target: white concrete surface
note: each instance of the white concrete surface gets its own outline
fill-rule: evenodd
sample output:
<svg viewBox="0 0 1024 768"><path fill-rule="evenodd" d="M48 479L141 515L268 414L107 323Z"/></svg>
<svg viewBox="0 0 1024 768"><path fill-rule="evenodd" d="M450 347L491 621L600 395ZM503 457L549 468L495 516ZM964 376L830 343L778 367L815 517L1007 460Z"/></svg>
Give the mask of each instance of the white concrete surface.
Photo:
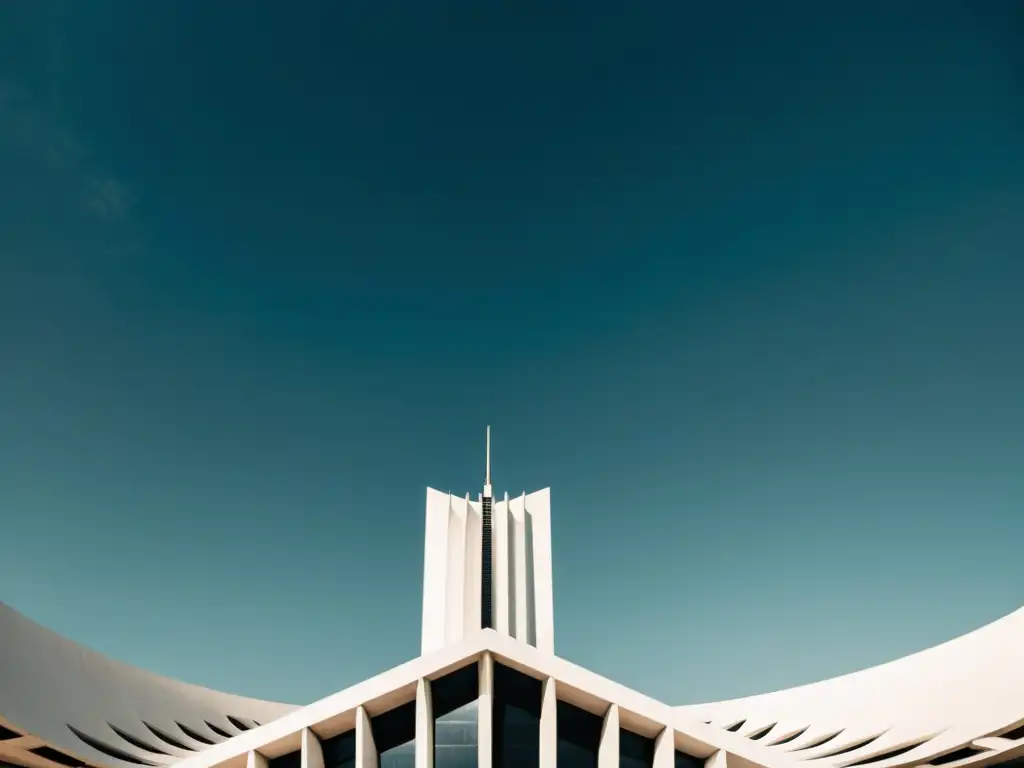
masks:
<svg viewBox="0 0 1024 768"><path fill-rule="evenodd" d="M619 768L620 754L620 735L619 712L617 705L613 703L606 708L603 721L598 754L598 768Z"/></svg>
<svg viewBox="0 0 1024 768"><path fill-rule="evenodd" d="M417 681L416 694L415 721L415 745L414 750L415 768L434 768L434 719L430 684L428 680L421 678Z"/></svg>
<svg viewBox="0 0 1024 768"><path fill-rule="evenodd" d="M355 715L355 729L356 733L355 742L356 764L355 768L378 768L379 762L379 756L374 741L371 721L365 708L361 705L356 708Z"/></svg>
<svg viewBox="0 0 1024 768"><path fill-rule="evenodd" d="M491 768L493 761L493 727L494 719L493 715L494 695L494 665L493 656L488 652L484 652L481 657L478 664L478 688L479 696L478 700L477 747L478 751L477 768Z"/></svg>
<svg viewBox="0 0 1024 768"><path fill-rule="evenodd" d="M301 768L324 768L324 760L322 748L319 740L315 734L308 728L304 728L301 733L301 742L300 747L301 751L300 764Z"/></svg>
<svg viewBox="0 0 1024 768"><path fill-rule="evenodd" d="M749 737L773 726L760 740L773 753L794 755L821 765L846 765L919 744L907 753L869 764L874 768L923 764L936 757L973 743L986 750L949 766L986 765L1024 754L1024 739L989 740L1024 725L1024 610L1019 610L998 621L946 643L882 665L813 684L765 694L714 703L677 707L676 711L686 719L709 720L720 729L743 720L739 733ZM870 743L838 755L833 753L870 739ZM798 733L799 737L781 744L776 743ZM835 737L821 744L822 739L836 733Z"/></svg>
<svg viewBox="0 0 1024 768"><path fill-rule="evenodd" d="M539 768L556 768L557 764L557 681L552 677L546 677L543 681L540 723Z"/></svg>

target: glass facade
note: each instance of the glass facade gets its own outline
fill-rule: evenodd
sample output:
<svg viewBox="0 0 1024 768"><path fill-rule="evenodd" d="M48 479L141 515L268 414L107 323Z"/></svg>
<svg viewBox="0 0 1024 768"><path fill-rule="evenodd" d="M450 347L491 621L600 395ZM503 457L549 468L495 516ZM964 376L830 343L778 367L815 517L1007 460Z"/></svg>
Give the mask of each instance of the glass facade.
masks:
<svg viewBox="0 0 1024 768"><path fill-rule="evenodd" d="M321 741L321 745L324 761L324 768L354 768L355 764L356 748L355 730L349 731Z"/></svg>
<svg viewBox="0 0 1024 768"><path fill-rule="evenodd" d="M654 755L654 740L634 733L624 729L620 729L619 740L619 762L620 768L652 768Z"/></svg>
<svg viewBox="0 0 1024 768"><path fill-rule="evenodd" d="M493 768L538 768L539 762L542 682L499 664L494 663L493 742L492 748Z"/></svg>
<svg viewBox="0 0 1024 768"><path fill-rule="evenodd" d="M268 764L269 768L300 768L301 764L301 749L294 752L268 760Z"/></svg>
<svg viewBox="0 0 1024 768"><path fill-rule="evenodd" d="M675 768L702 768L705 762L703 759L695 757L677 750L674 757L674 764Z"/></svg>
<svg viewBox="0 0 1024 768"><path fill-rule="evenodd" d="M598 768L598 753L603 723L602 717L586 711L566 702L559 700L557 704L557 754L556 763L559 768Z"/></svg>
<svg viewBox="0 0 1024 768"><path fill-rule="evenodd" d="M414 700L408 703L373 718L371 724L374 740L379 756L379 768L415 768L415 720L416 702Z"/></svg>
<svg viewBox="0 0 1024 768"><path fill-rule="evenodd" d="M432 682L431 691L434 719L434 768L478 768L478 711L479 689L478 664L475 663Z"/></svg>

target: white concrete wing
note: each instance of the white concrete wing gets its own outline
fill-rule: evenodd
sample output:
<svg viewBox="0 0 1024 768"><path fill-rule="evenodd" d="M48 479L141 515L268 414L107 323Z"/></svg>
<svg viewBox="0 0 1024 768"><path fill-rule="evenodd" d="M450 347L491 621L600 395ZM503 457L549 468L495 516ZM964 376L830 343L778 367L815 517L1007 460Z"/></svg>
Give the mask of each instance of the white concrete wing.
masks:
<svg viewBox="0 0 1024 768"><path fill-rule="evenodd" d="M680 717L704 722L768 748L772 753L794 757L817 766L862 766L876 768L927 764L947 768L1002 763L1024 756L1024 608L978 630L932 648L876 667L809 685L733 700L675 708Z"/></svg>
<svg viewBox="0 0 1024 768"><path fill-rule="evenodd" d="M35 623L8 606L0 602L0 761L38 768L68 767L86 764L132 768L167 765L197 753L295 710L294 706L236 696L165 678L112 660L79 645Z"/></svg>

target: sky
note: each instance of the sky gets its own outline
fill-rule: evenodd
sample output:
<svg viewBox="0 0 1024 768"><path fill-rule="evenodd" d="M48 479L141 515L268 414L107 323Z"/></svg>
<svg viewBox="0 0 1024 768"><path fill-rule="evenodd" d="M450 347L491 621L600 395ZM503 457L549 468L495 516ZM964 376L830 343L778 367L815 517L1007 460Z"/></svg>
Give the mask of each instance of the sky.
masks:
<svg viewBox="0 0 1024 768"><path fill-rule="evenodd" d="M708 3L594 0L313 2L41 0L0 4L0 599L37 621L99 652L162 674L245 695L305 704L418 655L425 487L477 494L482 486L484 425L492 424L495 490L551 489L557 654L672 705L717 700L802 684L891 660L967 632L1022 606L1024 577L1024 19L1018 1Z"/></svg>

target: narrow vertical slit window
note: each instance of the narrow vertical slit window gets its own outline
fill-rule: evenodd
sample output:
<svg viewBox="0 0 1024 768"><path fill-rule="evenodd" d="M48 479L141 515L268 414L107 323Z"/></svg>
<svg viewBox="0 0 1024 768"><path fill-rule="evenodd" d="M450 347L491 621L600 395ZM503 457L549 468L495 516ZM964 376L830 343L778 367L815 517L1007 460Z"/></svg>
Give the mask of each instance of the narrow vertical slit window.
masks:
<svg viewBox="0 0 1024 768"><path fill-rule="evenodd" d="M485 495L482 499L482 545L481 604L481 627L486 628L494 628L493 611L493 575L492 498Z"/></svg>

